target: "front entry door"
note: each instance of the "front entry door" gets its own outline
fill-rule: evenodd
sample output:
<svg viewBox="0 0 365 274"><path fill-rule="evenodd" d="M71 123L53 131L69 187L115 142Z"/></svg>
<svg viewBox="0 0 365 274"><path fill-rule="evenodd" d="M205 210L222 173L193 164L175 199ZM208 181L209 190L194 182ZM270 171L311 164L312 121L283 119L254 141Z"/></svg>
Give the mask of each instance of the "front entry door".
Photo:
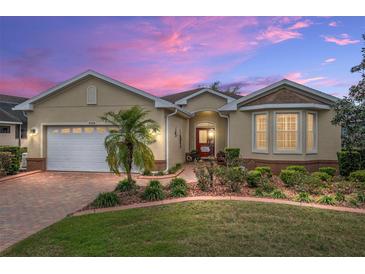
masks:
<svg viewBox="0 0 365 274"><path fill-rule="evenodd" d="M215 144L215 132L214 128L196 128L196 149L200 157L205 157L214 156L215 154L214 150Z"/></svg>

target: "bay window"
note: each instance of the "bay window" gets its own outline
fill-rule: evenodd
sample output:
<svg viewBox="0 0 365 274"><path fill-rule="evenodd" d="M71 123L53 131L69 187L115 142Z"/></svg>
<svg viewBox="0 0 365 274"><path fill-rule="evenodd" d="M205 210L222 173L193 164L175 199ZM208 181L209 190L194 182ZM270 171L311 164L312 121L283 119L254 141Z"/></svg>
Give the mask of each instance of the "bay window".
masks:
<svg viewBox="0 0 365 274"><path fill-rule="evenodd" d="M317 117L316 113L311 112L307 112L306 117L306 152L309 153L316 153L317 147Z"/></svg>
<svg viewBox="0 0 365 274"><path fill-rule="evenodd" d="M300 135L300 116L298 112L293 113L275 113L275 125L274 152L292 153L296 153L301 152Z"/></svg>
<svg viewBox="0 0 365 274"><path fill-rule="evenodd" d="M268 113L257 113L253 115L253 125L254 129L253 130L254 134L253 139L253 151L256 152L260 152L267 153L268 151Z"/></svg>

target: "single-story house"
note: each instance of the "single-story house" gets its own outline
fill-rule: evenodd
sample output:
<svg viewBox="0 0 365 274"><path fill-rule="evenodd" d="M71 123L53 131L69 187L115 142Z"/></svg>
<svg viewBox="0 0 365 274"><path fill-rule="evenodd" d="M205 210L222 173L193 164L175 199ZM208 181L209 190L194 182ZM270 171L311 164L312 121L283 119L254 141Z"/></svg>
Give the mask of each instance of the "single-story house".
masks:
<svg viewBox="0 0 365 274"><path fill-rule="evenodd" d="M185 153L195 148L202 157L214 156L217 152L229 147L240 148L240 157L244 159L248 166L269 165L276 170L291 164L301 164L313 169L323 166L337 166L336 152L341 149L341 129L331 124L331 119L334 113L331 107L337 98L328 94L285 79L245 96L232 95L206 88L200 88L162 97L158 97L93 71L86 71L18 105L13 109L27 112L29 137L28 144L28 169L72 171L109 171L105 160L106 154L103 143L110 127L99 119L106 111L116 111L138 105L149 111L149 116L160 124L161 131L156 137L156 142L150 146L155 156L157 169L164 169L185 161Z"/></svg>
<svg viewBox="0 0 365 274"><path fill-rule="evenodd" d="M6 145L7 146L16 146L27 147L27 118L24 112L17 110L12 110L15 106L27 100L27 98L8 95L0 94L0 146Z"/></svg>

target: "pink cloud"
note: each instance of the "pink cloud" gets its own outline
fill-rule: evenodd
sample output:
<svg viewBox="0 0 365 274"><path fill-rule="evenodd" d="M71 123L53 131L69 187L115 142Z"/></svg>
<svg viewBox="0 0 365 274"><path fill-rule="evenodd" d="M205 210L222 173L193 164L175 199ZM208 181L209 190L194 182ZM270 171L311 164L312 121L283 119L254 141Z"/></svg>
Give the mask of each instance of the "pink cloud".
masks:
<svg viewBox="0 0 365 274"><path fill-rule="evenodd" d="M327 42L334 43L341 46L353 44L359 43L361 41L359 40L351 40L349 35L344 33L344 34L339 35L338 37L332 36L323 36L325 41Z"/></svg>
<svg viewBox="0 0 365 274"><path fill-rule="evenodd" d="M335 21L332 22L331 21L328 25L332 27L337 27L338 25L339 24Z"/></svg>
<svg viewBox="0 0 365 274"><path fill-rule="evenodd" d="M326 65L332 63L336 61L336 58L328 58L324 60L322 64L322 65Z"/></svg>
<svg viewBox="0 0 365 274"><path fill-rule="evenodd" d="M35 77L22 77L14 78L10 77L8 78L2 77L0 80L0 90L4 93L11 95L17 95L27 97L35 96L34 91L43 91L55 85L55 83L51 81Z"/></svg>
<svg viewBox="0 0 365 274"><path fill-rule="evenodd" d="M299 21L297 22L292 26L287 29L291 30L295 30L309 27L310 26L313 24L310 20L305 20L303 21Z"/></svg>
<svg viewBox="0 0 365 274"><path fill-rule="evenodd" d="M302 34L298 32L284 29L279 27L271 26L270 26L262 33L257 37L257 40L267 40L275 44L286 40L293 39L297 39L302 37Z"/></svg>
<svg viewBox="0 0 365 274"><path fill-rule="evenodd" d="M315 81L323 80L326 78L321 76L316 77L304 78L303 77L302 73L298 72L293 72L286 75L285 74L285 78L290 80L301 84L306 84Z"/></svg>

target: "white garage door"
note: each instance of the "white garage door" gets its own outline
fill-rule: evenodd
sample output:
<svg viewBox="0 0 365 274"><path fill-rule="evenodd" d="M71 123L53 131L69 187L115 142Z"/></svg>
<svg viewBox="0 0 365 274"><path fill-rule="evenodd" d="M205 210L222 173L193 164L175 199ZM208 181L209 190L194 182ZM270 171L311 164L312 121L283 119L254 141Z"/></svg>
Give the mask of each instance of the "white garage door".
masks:
<svg viewBox="0 0 365 274"><path fill-rule="evenodd" d="M72 171L95 171L108 172L110 170L105 160L106 158L106 151L104 147L104 140L108 133L108 127L88 126L74 126L70 127L64 126L58 126L56 127L48 127L47 132L47 170Z"/></svg>

